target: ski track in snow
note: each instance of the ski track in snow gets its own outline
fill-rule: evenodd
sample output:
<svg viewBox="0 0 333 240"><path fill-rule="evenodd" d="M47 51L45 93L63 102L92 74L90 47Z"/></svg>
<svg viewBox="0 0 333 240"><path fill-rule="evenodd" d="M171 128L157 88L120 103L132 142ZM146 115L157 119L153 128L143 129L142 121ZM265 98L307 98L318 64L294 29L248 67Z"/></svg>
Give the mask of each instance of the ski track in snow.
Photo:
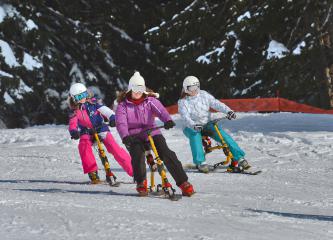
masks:
<svg viewBox="0 0 333 240"><path fill-rule="evenodd" d="M106 185L87 185L88 178L82 172L77 146L78 142L70 139L65 126L46 125L24 129L1 129L0 150L0 233L1 239L160 239L274 239L333 239L333 115L320 115L281 113L270 114L240 113L237 121L223 121L225 128L245 151L253 169L262 169L263 173L256 176L223 173L222 169L207 175L188 170L189 181L194 185L197 193L191 198L184 197L177 202L152 197L140 198L136 196L134 184L109 154L108 156L115 173L120 181L124 182L119 188L111 188ZM191 163L191 155L189 145L181 130L179 116L175 115L177 127L168 131L162 130L171 149L175 151L183 164ZM212 164L222 160L222 152L215 151L207 155L207 161ZM114 135L120 143L119 135L112 129ZM176 186L169 173L169 180ZM103 168L99 173L103 178Z"/></svg>

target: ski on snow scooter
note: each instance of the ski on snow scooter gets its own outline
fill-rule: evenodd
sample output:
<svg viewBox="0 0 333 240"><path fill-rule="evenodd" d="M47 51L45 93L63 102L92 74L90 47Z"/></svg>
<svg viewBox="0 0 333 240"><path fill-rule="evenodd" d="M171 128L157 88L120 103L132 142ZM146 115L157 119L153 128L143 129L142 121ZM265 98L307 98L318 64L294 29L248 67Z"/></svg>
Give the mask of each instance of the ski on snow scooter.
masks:
<svg viewBox="0 0 333 240"><path fill-rule="evenodd" d="M175 193L176 191L172 186L168 179L166 175L166 170L164 164L159 155L154 142L152 135L152 131L159 129L164 128L164 126L152 127L154 128L147 129L131 136L135 137L143 134L147 134L149 142L150 147L153 152L154 156L148 151L146 151L146 158L150 171L150 185L148 189L151 194L156 195L163 195L167 198L171 200L176 201L182 198L182 196ZM154 174L157 170L161 178L161 184L155 185L155 178Z"/></svg>
<svg viewBox="0 0 333 240"><path fill-rule="evenodd" d="M231 152L229 147L225 141L218 127L218 123L223 120L227 118L225 117L222 118L218 118L210 121L204 125L203 130L208 126L212 124L214 128L214 130L217 134L219 138L220 142L216 141L218 143L214 146L212 146L212 143L211 138L205 131L205 130L202 131L202 142L205 153L206 154L216 150L222 149L224 154L226 157L226 159L220 162L213 164L211 170L213 171L221 167L226 166L232 162L233 156ZM252 166L247 167L243 169L239 169L238 171L234 171L230 168L228 166L226 172L231 173L236 173L252 175L256 175L262 172L260 171L262 170L255 171L251 171L247 170ZM192 169L197 168L191 164L190 165L186 167Z"/></svg>

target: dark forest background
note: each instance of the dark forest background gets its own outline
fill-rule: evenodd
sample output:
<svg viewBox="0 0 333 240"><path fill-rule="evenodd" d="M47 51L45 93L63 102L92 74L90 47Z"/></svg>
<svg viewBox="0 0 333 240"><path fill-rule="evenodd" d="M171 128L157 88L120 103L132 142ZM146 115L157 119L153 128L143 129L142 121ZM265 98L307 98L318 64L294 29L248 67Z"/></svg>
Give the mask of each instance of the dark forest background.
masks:
<svg viewBox="0 0 333 240"><path fill-rule="evenodd" d="M201 0L165 1L125 0L50 0L0 1L0 8L13 10L0 21L0 40L7 42L14 53L18 63L23 63L24 53L28 53L41 63L42 67L28 68L23 64L9 67L0 51L0 103L0 118L7 127L23 127L37 124L56 123L67 123L66 102L69 87L73 82L80 81L89 86L95 86L99 88L106 104L111 106L116 96L116 92L124 89L134 70L139 70L146 80L147 86L160 93L161 101L166 105L175 104L179 97L184 77L188 75L196 75L201 81L202 88L219 98L251 98L279 96L326 109L333 107L332 79L333 75L333 57L331 41L333 36L333 0L276 0L266 1L260 0L226 1ZM272 43L284 45L285 49L280 55L269 52ZM28 19L32 21L38 26L30 30L26 29ZM10 97L13 101L9 103L4 96Z"/></svg>

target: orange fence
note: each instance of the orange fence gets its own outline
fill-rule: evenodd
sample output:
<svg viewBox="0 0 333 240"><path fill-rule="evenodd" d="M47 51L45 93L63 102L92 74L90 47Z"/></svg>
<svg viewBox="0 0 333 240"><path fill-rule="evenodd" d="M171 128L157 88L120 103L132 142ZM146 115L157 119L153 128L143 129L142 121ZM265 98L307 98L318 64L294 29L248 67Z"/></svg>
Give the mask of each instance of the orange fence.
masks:
<svg viewBox="0 0 333 240"><path fill-rule="evenodd" d="M305 104L302 104L282 98L260 98L256 99L226 99L220 100L235 111L240 112L300 112L304 113L325 114L333 114L333 110L327 110L310 106ZM173 105L166 108L170 114L178 113L178 105Z"/></svg>

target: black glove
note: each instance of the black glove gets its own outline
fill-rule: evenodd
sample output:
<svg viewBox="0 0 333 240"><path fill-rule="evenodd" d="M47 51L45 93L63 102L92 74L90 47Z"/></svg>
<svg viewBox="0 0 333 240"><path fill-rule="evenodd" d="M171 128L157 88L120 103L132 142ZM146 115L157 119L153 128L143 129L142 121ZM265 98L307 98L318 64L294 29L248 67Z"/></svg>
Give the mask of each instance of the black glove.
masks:
<svg viewBox="0 0 333 240"><path fill-rule="evenodd" d="M109 120L109 126L111 127L115 127L116 125L116 120L115 115L112 115Z"/></svg>
<svg viewBox="0 0 333 240"><path fill-rule="evenodd" d="M90 135L94 135L96 132L96 130L94 129L87 129L87 133Z"/></svg>
<svg viewBox="0 0 333 240"><path fill-rule="evenodd" d="M130 148L130 147L133 143L134 142L134 138L131 136L127 136L123 138L122 141L124 145L128 148Z"/></svg>
<svg viewBox="0 0 333 240"><path fill-rule="evenodd" d="M75 130L71 130L70 132L71 138L76 140L80 138L80 134L79 131Z"/></svg>
<svg viewBox="0 0 333 240"><path fill-rule="evenodd" d="M231 111L230 110L227 114L226 118L230 120L235 119L236 119L236 115L235 112Z"/></svg>
<svg viewBox="0 0 333 240"><path fill-rule="evenodd" d="M171 120L168 121L164 123L164 128L168 130L169 129L173 128L176 124Z"/></svg>
<svg viewBox="0 0 333 240"><path fill-rule="evenodd" d="M114 120L110 120L109 122L109 126L112 127L116 127L116 123L115 118Z"/></svg>
<svg viewBox="0 0 333 240"><path fill-rule="evenodd" d="M196 131L201 132L203 130L203 126L199 124L195 125L194 125L193 129Z"/></svg>

